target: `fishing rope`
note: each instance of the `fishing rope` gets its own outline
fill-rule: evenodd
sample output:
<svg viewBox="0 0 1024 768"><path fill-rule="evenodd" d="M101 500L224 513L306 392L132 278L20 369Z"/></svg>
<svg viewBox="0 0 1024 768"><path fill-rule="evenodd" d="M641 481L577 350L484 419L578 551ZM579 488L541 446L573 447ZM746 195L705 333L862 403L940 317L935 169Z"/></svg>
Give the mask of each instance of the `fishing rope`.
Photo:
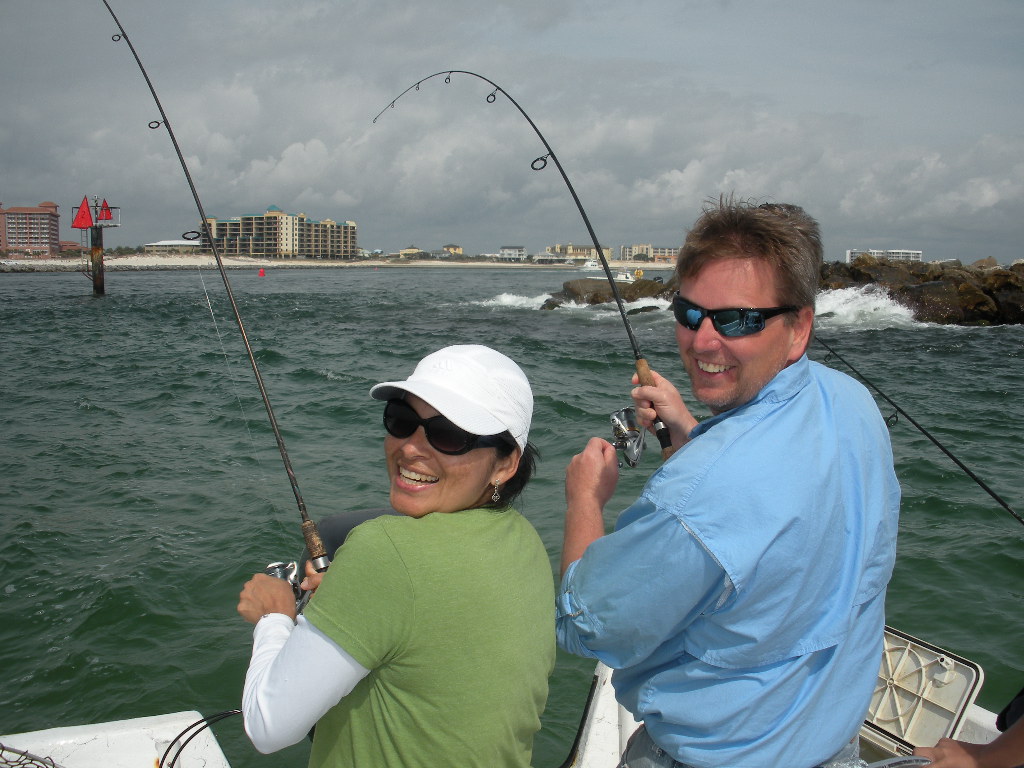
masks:
<svg viewBox="0 0 1024 768"><path fill-rule="evenodd" d="M888 403L895 409L895 413L885 420L890 429L897 421L896 413L900 414L916 428L996 501L1001 506L1020 523L1024 525L1024 518L1010 507L1004 500L926 429L915 420L876 385L837 352L832 346L816 335L814 339L828 351L827 361L831 356L837 358L859 377L862 381L870 386Z"/></svg>
<svg viewBox="0 0 1024 768"><path fill-rule="evenodd" d="M649 366L640 349L627 315L615 280L591 222L574 188L556 154L536 124L514 98L496 83L477 73L461 70L447 70L432 74L408 87L373 118L373 124L389 109L394 109L398 100L411 91L419 91L422 84L434 78L444 75L446 84L450 84L453 74L467 75L487 83L495 89L486 96L487 104L494 104L500 92L516 108L529 124L548 152L532 161L531 168L537 172L546 168L549 159L554 163L576 205L590 237L603 269L633 352L639 384L647 386L653 385L653 378ZM654 424L655 431L662 449L663 459L672 454L671 438L667 427L656 417Z"/></svg>
<svg viewBox="0 0 1024 768"><path fill-rule="evenodd" d="M154 130L162 126L166 129L191 192L201 221L202 232L193 230L182 234L183 239L198 240L204 235L209 243L249 360L268 418L302 521L302 532L312 560L318 563L318 570L326 569L329 559L315 526L309 517L291 462L257 363L222 259L210 230L209 222L190 172L169 120L152 82L130 38L107 0L101 0L119 29L119 33L112 36L114 42L124 41L128 46L144 78L162 119L152 121L147 125Z"/></svg>

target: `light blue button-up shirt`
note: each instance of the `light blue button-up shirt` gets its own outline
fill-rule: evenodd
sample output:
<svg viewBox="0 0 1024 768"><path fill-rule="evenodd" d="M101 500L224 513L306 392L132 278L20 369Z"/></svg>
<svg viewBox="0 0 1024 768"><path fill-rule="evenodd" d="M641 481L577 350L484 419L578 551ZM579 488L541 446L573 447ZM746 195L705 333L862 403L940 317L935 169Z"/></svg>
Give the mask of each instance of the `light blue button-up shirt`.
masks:
<svg viewBox="0 0 1024 768"><path fill-rule="evenodd" d="M569 652L598 658L614 669L613 682L619 701L644 722L655 742L685 764L701 767L762 768L813 766L829 758L855 735L867 709L881 660L885 589L893 567L900 495L886 426L870 394L852 378L803 357L779 373L751 402L702 422L691 432L691 440L651 476L639 499L620 515L615 531L593 542L565 574L557 600L559 644Z"/></svg>

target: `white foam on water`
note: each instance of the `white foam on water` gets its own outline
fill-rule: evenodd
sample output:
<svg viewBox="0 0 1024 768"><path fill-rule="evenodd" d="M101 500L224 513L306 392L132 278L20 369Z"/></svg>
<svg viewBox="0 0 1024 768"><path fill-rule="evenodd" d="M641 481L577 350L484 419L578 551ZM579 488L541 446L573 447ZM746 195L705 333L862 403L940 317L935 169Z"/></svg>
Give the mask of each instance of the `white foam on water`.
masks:
<svg viewBox="0 0 1024 768"><path fill-rule="evenodd" d="M882 290L872 286L822 291L818 294L816 304L816 324L820 329L873 330L892 328L908 329L927 325L915 320L910 309L894 301Z"/></svg>
<svg viewBox="0 0 1024 768"><path fill-rule="evenodd" d="M527 309L539 309L550 296L550 294L546 293L535 296L524 296L511 293L502 293L492 298L473 302L472 305L486 307L505 307Z"/></svg>

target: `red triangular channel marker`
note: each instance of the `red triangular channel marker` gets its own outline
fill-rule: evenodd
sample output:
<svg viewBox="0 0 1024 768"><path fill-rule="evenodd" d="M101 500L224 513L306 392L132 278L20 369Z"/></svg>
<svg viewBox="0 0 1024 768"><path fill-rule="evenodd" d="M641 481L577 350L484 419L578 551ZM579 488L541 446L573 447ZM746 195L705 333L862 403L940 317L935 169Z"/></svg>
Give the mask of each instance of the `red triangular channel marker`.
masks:
<svg viewBox="0 0 1024 768"><path fill-rule="evenodd" d="M87 197L83 197L83 201L79 207L72 224L72 228L86 229L93 227L93 218L87 201Z"/></svg>
<svg viewBox="0 0 1024 768"><path fill-rule="evenodd" d="M98 218L100 220L112 220L112 213L108 205L106 200L104 199L102 203L101 209Z"/></svg>

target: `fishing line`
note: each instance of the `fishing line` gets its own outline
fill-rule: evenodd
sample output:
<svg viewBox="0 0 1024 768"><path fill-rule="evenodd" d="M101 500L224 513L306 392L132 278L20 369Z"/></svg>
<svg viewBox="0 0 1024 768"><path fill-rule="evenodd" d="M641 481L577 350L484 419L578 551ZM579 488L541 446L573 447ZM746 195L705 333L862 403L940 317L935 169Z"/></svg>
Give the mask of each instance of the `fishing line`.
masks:
<svg viewBox="0 0 1024 768"><path fill-rule="evenodd" d="M267 490L267 480L264 470L250 425L250 421L238 390L235 374L230 364L230 359L224 344L224 338L217 320L208 288L206 284L202 268L197 266L198 277L203 288L204 295L221 352L221 356L234 399L237 404L247 435L250 448L250 453L259 469L258 477L261 486L266 493ZM276 510L274 503L268 496L268 500L272 508Z"/></svg>
<svg viewBox="0 0 1024 768"><path fill-rule="evenodd" d="M1000 505L1020 523L1024 525L1024 518L1016 512L994 491L926 429L916 421L903 409L890 398L876 385L838 353L826 342L816 335L815 340L828 350L829 356L833 356L841 361L863 381L871 387L900 414L915 427L995 500ZM894 416L886 419L887 424L891 427L895 422Z"/></svg>
<svg viewBox="0 0 1024 768"><path fill-rule="evenodd" d="M147 125L154 130L162 126L166 129L190 189L201 220L203 232L193 230L182 234L183 239L198 240L205 234L210 246L216 263L254 375L302 521L302 531L311 560L318 571L325 570L330 561L314 522L309 517L293 468L258 366L221 256L214 241L207 217L186 162L168 118L149 75L127 33L107 0L101 0L120 31L111 37L114 42L124 41L128 46L145 80L162 119L152 121Z"/></svg>
<svg viewBox="0 0 1024 768"><path fill-rule="evenodd" d="M654 384L650 368L640 349L627 315L616 283L590 220L576 192L556 154L538 127L526 112L510 94L491 80L474 72L459 70L448 70L435 73L418 81L400 94L373 118L373 124L389 109L394 109L398 100L411 91L419 91L422 84L444 74L446 84L450 84L452 74L461 74L476 78L487 83L495 89L486 96L487 103L494 104L499 92L516 108L529 124L548 152L531 162L531 168L536 171L544 170L549 159L555 164L582 218L601 263L634 355L638 380L641 385L650 386ZM666 460L673 452L669 430L656 416L654 424L655 431L662 449L662 455Z"/></svg>

